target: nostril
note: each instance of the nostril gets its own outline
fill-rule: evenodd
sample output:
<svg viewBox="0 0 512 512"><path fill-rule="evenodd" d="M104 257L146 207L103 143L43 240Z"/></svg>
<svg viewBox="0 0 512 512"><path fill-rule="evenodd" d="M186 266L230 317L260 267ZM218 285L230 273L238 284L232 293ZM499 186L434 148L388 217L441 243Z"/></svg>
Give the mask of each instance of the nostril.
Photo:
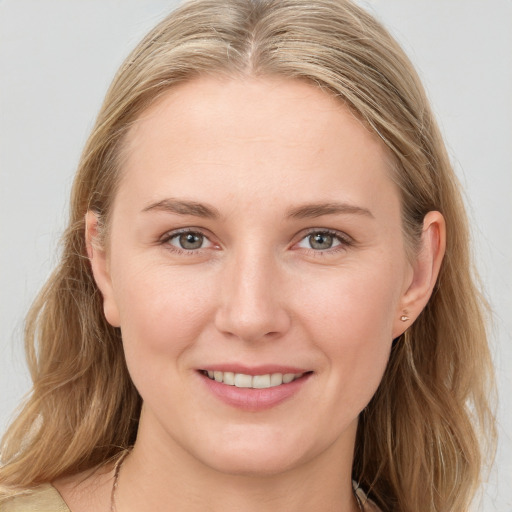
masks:
<svg viewBox="0 0 512 512"><path fill-rule="evenodd" d="M239 303L232 306L219 309L215 319L215 327L226 336L243 341L251 342L267 340L274 340L280 337L285 333L289 331L291 323L290 317L285 309L277 305L268 304L261 307L256 307L246 304L244 305Z"/></svg>

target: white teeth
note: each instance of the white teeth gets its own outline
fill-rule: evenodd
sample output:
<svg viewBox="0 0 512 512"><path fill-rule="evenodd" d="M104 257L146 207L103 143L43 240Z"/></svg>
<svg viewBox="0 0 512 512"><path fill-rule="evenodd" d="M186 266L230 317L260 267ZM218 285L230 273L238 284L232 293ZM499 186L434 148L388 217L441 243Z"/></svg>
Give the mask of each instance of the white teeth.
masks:
<svg viewBox="0 0 512 512"><path fill-rule="evenodd" d="M252 387L252 376L244 374L237 373L234 377L234 384L236 387L243 388L248 388Z"/></svg>
<svg viewBox="0 0 512 512"><path fill-rule="evenodd" d="M288 373L283 375L283 383L288 383L292 382L295 378L295 375L293 374Z"/></svg>
<svg viewBox="0 0 512 512"><path fill-rule="evenodd" d="M270 387L271 379L270 373L265 375L259 375L253 376L252 383L252 387L255 388L261 389Z"/></svg>
<svg viewBox="0 0 512 512"><path fill-rule="evenodd" d="M246 374L230 372L212 371L209 370L204 372L211 379L229 385L235 386L241 388L248 388L261 389L278 386L282 384L287 384L303 376L303 373L296 374L290 373L285 374L279 373L267 374L251 376Z"/></svg>
<svg viewBox="0 0 512 512"><path fill-rule="evenodd" d="M235 374L232 372L224 372L223 375L223 382L226 384L231 385L235 385Z"/></svg>
<svg viewBox="0 0 512 512"><path fill-rule="evenodd" d="M283 375L280 373L274 373L276 374L271 374L270 379L270 387L281 385L283 381Z"/></svg>

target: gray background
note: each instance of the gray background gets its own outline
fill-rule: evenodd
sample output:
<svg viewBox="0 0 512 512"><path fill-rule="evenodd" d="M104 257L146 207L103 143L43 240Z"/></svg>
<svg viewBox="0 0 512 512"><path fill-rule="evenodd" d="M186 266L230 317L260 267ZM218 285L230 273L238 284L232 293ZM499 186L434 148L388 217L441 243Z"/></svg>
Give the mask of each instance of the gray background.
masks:
<svg viewBox="0 0 512 512"><path fill-rule="evenodd" d="M4 429L15 407L30 385L24 363L21 332L24 313L56 261L56 245L65 222L69 189L78 158L110 80L125 55L138 41L177 2L158 0L0 0L0 349L0 432ZM477 262L494 314L493 346L500 394L499 410L500 442L495 466L484 488L481 507L484 511L512 512L512 251L512 0L360 0L376 14L402 43L422 76L446 138L450 154L465 188L475 241Z"/></svg>

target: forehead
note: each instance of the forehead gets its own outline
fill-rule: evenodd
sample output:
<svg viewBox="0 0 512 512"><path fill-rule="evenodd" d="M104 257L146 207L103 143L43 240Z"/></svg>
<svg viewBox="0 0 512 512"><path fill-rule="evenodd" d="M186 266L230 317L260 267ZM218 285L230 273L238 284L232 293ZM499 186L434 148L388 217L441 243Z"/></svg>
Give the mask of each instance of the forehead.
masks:
<svg viewBox="0 0 512 512"><path fill-rule="evenodd" d="M215 188L218 198L228 199L249 194L253 197L271 196L282 201L284 194L302 194L305 201L318 199L327 200L349 199L355 201L369 201L372 195L383 193L382 185L386 183L391 192L396 193L390 179L391 159L385 146L342 102L320 88L298 80L270 78L225 79L202 77L170 89L137 120L127 136L120 191L131 187L148 201L153 201L162 194L207 195Z"/></svg>
<svg viewBox="0 0 512 512"><path fill-rule="evenodd" d="M323 139L326 133L338 130L333 136L343 136L346 131L366 132L365 143L377 147L386 152L382 143L370 130L366 129L360 118L332 93L302 80L273 77L244 77L236 78L204 76L180 84L170 89L138 118L128 135L128 147L132 148L135 141L141 141L149 135L156 145L159 141L155 132L164 128L168 132L174 131L183 136L185 127L203 142L213 142L216 134L223 136L229 131L233 142L257 136L260 140L265 131L270 139L276 135L284 139L288 133L288 142L299 141L297 136L304 125L309 125L308 135L318 134L319 139ZM211 128L219 128L221 123L224 130L221 134ZM151 140L145 139L145 144L151 145ZM319 149L323 144L317 144Z"/></svg>

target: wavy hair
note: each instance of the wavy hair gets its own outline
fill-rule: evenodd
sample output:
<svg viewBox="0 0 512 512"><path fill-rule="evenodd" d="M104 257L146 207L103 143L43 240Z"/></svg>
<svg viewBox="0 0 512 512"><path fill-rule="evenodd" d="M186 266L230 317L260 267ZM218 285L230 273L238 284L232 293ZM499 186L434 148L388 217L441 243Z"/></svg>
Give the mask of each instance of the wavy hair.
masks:
<svg viewBox="0 0 512 512"><path fill-rule="evenodd" d="M410 248L417 247L425 214L434 209L443 213L447 227L447 250L433 295L418 319L393 345L387 369L378 391L360 417L352 475L384 512L466 512L479 483L487 452L494 438L494 424L489 398L494 385L485 325L485 304L479 291L471 259L467 218L458 183L420 80L402 49L377 20L349 0L191 0L160 22L128 56L112 83L81 158L72 191L69 225L64 235L61 261L29 311L25 332L27 355L34 389L3 439L0 495L4 497L45 482L105 463L134 442L142 402L127 373L119 330L106 323L100 293L94 281L85 246L84 215L93 209L108 228L109 214L122 168L121 152L126 133L144 110L174 85L205 74L229 76L277 76L306 81L337 97L383 140L392 156L392 177L400 191L404 234Z"/></svg>

